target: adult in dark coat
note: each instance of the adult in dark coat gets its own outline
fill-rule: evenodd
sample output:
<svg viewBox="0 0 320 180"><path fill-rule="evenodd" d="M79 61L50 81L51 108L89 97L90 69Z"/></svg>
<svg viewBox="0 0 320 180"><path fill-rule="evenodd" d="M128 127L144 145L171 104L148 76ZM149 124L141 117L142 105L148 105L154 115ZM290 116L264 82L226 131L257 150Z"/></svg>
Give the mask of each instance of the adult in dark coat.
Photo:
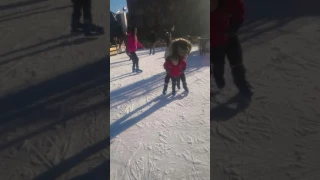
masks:
<svg viewBox="0 0 320 180"><path fill-rule="evenodd" d="M155 45L157 41L157 34L152 30L149 35L149 38L148 38L150 45L150 51L149 55L151 55L151 53L155 54Z"/></svg>

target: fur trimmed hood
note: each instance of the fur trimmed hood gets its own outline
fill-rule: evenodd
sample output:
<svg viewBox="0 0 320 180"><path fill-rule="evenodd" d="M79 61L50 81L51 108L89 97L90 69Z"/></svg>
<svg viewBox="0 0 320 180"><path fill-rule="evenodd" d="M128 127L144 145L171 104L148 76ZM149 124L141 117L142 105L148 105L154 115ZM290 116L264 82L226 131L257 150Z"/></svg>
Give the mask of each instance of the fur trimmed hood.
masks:
<svg viewBox="0 0 320 180"><path fill-rule="evenodd" d="M179 58L182 58L186 56L190 53L192 48L192 44L187 40L183 38L176 38L178 39L174 39L167 48L165 52L165 59L167 59L172 56L175 56Z"/></svg>

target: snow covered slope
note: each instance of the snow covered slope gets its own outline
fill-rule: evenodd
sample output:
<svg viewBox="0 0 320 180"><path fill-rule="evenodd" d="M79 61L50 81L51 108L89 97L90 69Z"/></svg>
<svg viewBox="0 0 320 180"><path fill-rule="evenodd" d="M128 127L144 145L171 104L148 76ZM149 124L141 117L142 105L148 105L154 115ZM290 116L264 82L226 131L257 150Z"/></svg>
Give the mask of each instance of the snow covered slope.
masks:
<svg viewBox="0 0 320 180"><path fill-rule="evenodd" d="M110 129L111 147L110 153L111 163L111 179L116 180L125 179L129 180L138 179L166 180L164 179L210 179L210 124L209 120L210 106L210 76L209 55L200 57L196 47L194 47L193 51L187 59L188 67L186 71L187 82L190 90L189 94L184 94L182 88L173 99L171 96L171 85L169 85L167 96L161 95L164 82L165 72L163 68L164 58L164 48L158 48L155 55L149 55L149 51L147 50L137 52L140 62L140 68L144 72L137 74L132 72L132 63L129 59L126 54L123 54L111 57L110 63L111 68L110 79L110 107L111 125Z"/></svg>

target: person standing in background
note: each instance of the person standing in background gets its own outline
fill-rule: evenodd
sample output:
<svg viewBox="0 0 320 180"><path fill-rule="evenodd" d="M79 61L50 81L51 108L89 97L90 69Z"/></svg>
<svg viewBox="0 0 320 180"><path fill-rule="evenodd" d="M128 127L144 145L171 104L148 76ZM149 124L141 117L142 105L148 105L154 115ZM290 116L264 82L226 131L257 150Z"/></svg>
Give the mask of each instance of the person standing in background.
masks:
<svg viewBox="0 0 320 180"><path fill-rule="evenodd" d="M171 41L171 33L169 31L165 30L165 39L167 47L170 45Z"/></svg>
<svg viewBox="0 0 320 180"><path fill-rule="evenodd" d="M150 54L151 56L151 52L154 56L155 52L155 46L157 39L157 34L152 30L149 36L150 50L149 56Z"/></svg>

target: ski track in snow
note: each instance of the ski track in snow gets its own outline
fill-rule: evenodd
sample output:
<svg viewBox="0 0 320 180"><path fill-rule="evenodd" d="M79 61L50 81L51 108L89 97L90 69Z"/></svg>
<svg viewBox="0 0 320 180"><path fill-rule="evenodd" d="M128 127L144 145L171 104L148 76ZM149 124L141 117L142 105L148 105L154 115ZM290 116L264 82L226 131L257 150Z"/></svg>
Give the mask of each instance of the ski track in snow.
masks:
<svg viewBox="0 0 320 180"><path fill-rule="evenodd" d="M188 67L186 71L187 82L190 92L186 95L181 88L173 99L171 96L171 84L169 84L167 95L163 97L162 92L165 74L163 69L164 57L164 48L157 48L158 52L154 55L149 55L149 50L138 51L137 53L140 60L139 64L143 72L138 74L131 72L132 68L132 64L126 54L121 54L111 57L110 89L111 95L110 103L111 128L110 132L111 136L111 172L110 176L112 180L139 180L150 179L154 180L175 179L196 179L203 180L210 179L210 128L209 121L210 99L209 95L210 91L210 77L209 54L203 57L199 57L197 47L193 47L193 51L188 58Z"/></svg>

